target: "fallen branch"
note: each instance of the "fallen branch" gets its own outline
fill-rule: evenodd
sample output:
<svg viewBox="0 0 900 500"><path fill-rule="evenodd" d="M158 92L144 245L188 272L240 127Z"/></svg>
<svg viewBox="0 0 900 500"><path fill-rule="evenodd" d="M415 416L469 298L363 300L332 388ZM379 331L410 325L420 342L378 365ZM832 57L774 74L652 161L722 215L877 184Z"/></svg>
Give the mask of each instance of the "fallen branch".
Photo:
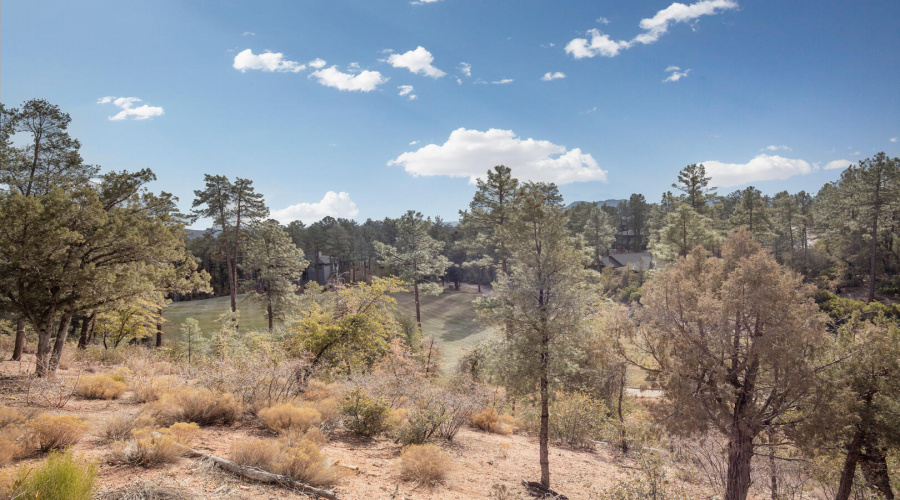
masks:
<svg viewBox="0 0 900 500"><path fill-rule="evenodd" d="M527 490L530 495L539 498L548 498L558 500L568 500L568 497L562 494L556 492L544 486L538 482L530 482L523 479L522 484Z"/></svg>
<svg viewBox="0 0 900 500"><path fill-rule="evenodd" d="M240 465L234 462L189 448L186 449L187 454L192 457L198 457L208 459L224 470L244 478L263 483L272 483L280 485L284 487L294 489L304 493L331 500L338 500L339 498L337 494L331 491L316 488L294 480L288 476L276 474L252 467Z"/></svg>

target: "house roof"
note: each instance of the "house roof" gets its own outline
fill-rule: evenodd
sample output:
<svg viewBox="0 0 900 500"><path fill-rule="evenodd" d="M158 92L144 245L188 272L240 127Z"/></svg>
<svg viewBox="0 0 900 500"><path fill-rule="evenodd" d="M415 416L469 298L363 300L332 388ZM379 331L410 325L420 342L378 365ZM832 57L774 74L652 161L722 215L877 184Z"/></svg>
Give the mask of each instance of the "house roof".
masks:
<svg viewBox="0 0 900 500"><path fill-rule="evenodd" d="M617 269L631 265L634 270L648 270L652 268L652 254L645 252L638 252L636 253L611 253L601 259L601 263L605 266L610 266Z"/></svg>

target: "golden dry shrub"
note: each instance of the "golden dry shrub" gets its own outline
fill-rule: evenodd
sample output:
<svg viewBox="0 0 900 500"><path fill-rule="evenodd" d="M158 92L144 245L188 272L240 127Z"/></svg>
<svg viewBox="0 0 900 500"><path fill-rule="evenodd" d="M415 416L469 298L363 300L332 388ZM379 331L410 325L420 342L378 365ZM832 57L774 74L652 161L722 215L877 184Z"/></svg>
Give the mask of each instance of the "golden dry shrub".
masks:
<svg viewBox="0 0 900 500"><path fill-rule="evenodd" d="M329 486L335 484L340 479L340 471L327 456L321 452L316 444L309 440L303 440L291 446L283 448L275 464L275 473L286 475L298 481L315 486Z"/></svg>
<svg viewBox="0 0 900 500"><path fill-rule="evenodd" d="M450 460L446 453L435 445L427 444L423 445L409 445L401 452L400 467L401 477L404 479L430 485L436 484L444 479L449 471L451 464Z"/></svg>
<svg viewBox="0 0 900 500"><path fill-rule="evenodd" d="M273 465L280 455L283 445L272 439L251 439L233 442L231 446L229 456L237 464L254 467L264 470L270 471L273 469Z"/></svg>
<svg viewBox="0 0 900 500"><path fill-rule="evenodd" d="M478 428L488 432L505 435L509 435L522 428L521 424L513 416L506 414L499 414L494 407L487 407L476 413L470 418L470 422Z"/></svg>
<svg viewBox="0 0 900 500"><path fill-rule="evenodd" d="M308 382L305 390L303 393L303 398L310 401L318 401L334 397L336 392L333 386L317 379L313 379Z"/></svg>
<svg viewBox="0 0 900 500"><path fill-rule="evenodd" d="M330 397L313 401L300 403L300 407L309 408L313 409L319 412L321 416L321 422L316 425L326 432L330 432L338 426L341 420L341 416L337 401L335 398Z"/></svg>
<svg viewBox="0 0 900 500"><path fill-rule="evenodd" d="M18 424L24 422L27 418L14 408L4 407L0 407L0 429L1 429L8 425L13 424Z"/></svg>
<svg viewBox="0 0 900 500"><path fill-rule="evenodd" d="M133 398L136 403L146 403L156 401L175 388L184 383L176 377L172 376L160 376L158 377L143 377L135 378L131 383L131 389L133 392Z"/></svg>
<svg viewBox="0 0 900 500"><path fill-rule="evenodd" d="M291 446L303 440L308 440L314 442L317 446L321 446L328 442L328 437L317 427L310 427L306 432L293 431L289 430L281 435L281 442L287 446Z"/></svg>
<svg viewBox="0 0 900 500"><path fill-rule="evenodd" d="M271 407L260 410L257 415L266 427L278 433L283 433L287 431L304 432L311 427L319 425L322 420L322 414L318 411L312 408L304 407L299 407L286 403L280 403Z"/></svg>
<svg viewBox="0 0 900 500"><path fill-rule="evenodd" d="M215 392L205 388L185 386L163 395L159 400L151 404L148 409L157 419L162 424L172 424L176 422L192 422L202 425L229 424L239 418L241 414L241 407L232 394L228 393Z"/></svg>
<svg viewBox="0 0 900 500"><path fill-rule="evenodd" d="M108 416L105 420L99 436L101 442L106 443L124 440L131 438L133 431L137 426L138 418L129 412L125 411L121 411Z"/></svg>
<svg viewBox="0 0 900 500"><path fill-rule="evenodd" d="M15 439L10 436L7 436L4 432L4 435L0 435L0 468L7 466L22 453L21 446Z"/></svg>
<svg viewBox="0 0 900 500"><path fill-rule="evenodd" d="M185 423L181 422L164 429L158 429L144 428L135 430L133 439L114 442L106 460L111 463L120 463L144 467L152 467L177 461L186 452L192 438L199 430L199 426L195 423Z"/></svg>
<svg viewBox="0 0 900 500"><path fill-rule="evenodd" d="M119 398L127 389L127 385L122 380L117 380L112 376L108 374L87 375L78 380L75 389L76 394L85 399L97 399L110 400Z"/></svg>
<svg viewBox="0 0 900 500"><path fill-rule="evenodd" d="M32 433L39 450L45 452L51 450L63 449L76 444L89 429L89 425L75 415L63 415L55 416L43 414L27 423L28 431Z"/></svg>

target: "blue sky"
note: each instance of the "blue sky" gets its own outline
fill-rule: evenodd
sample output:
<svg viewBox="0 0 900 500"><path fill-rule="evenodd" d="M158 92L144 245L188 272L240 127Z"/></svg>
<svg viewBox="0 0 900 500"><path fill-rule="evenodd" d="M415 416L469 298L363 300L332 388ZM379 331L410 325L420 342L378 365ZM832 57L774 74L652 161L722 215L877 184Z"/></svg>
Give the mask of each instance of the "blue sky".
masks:
<svg viewBox="0 0 900 500"><path fill-rule="evenodd" d="M309 223L324 215L365 218L396 217L409 208L454 221L475 192L470 179L502 161L520 178L558 182L567 201L624 198L636 191L656 202L686 164L704 162L723 194L752 184L768 193L817 189L840 175L840 167L881 151L900 156L900 1L837 1L701 0L676 4L670 1L541 1L403 0L258 2L108 1L73 2L5 1L0 8L0 101L13 107L30 98L46 98L73 116L72 134L82 141L85 160L116 171L152 167L159 179L152 188L176 193L186 210L205 173L250 178L283 223L295 217Z"/></svg>

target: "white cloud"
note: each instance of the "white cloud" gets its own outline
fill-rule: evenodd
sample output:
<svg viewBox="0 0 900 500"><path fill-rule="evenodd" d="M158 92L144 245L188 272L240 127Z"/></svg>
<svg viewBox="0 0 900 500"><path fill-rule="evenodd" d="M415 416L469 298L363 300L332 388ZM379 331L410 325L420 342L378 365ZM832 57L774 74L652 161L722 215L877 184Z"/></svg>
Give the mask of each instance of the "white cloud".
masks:
<svg viewBox="0 0 900 500"><path fill-rule="evenodd" d="M861 155L861 151L855 151L855 152L851 154L854 156L859 156Z"/></svg>
<svg viewBox="0 0 900 500"><path fill-rule="evenodd" d="M336 88L342 91L356 91L369 92L375 89L379 85L386 83L389 79L382 76L378 71L363 71L356 75L341 72L334 66L318 70L309 75L318 79L319 83L325 86Z"/></svg>
<svg viewBox="0 0 900 500"><path fill-rule="evenodd" d="M358 215L359 211L356 205L351 199L349 194L345 192L336 193L328 190L321 201L314 203L301 203L289 206L283 209L271 211L270 216L283 224L287 224L295 220L299 220L307 224L313 223L327 216L348 218L352 218Z"/></svg>
<svg viewBox="0 0 900 500"><path fill-rule="evenodd" d="M610 22L607 18L603 17L598 17L595 22L606 25L610 24Z"/></svg>
<svg viewBox="0 0 900 500"><path fill-rule="evenodd" d="M411 50L401 54L391 54L386 61L396 68L405 68L416 74L422 73L433 78L438 78L443 77L446 73L432 65L434 58L431 53L422 46L418 46L415 50Z"/></svg>
<svg viewBox="0 0 900 500"><path fill-rule="evenodd" d="M704 15L714 15L726 10L738 8L738 3L734 0L702 0L689 5L675 2L668 7L659 11L651 18L646 18L640 21L639 25L643 32L638 34L630 41L623 40L617 41L595 29L587 30L591 40L584 38L577 38L570 41L565 48L565 52L571 54L577 59L596 56L615 57L624 49L630 48L635 44L650 44L656 42L674 24L693 21Z"/></svg>
<svg viewBox="0 0 900 500"><path fill-rule="evenodd" d="M145 104L135 108L135 103L142 102L140 98L132 97L121 97L107 96L98 99L97 104L107 104L111 103L122 110L108 119L112 121L120 121L130 118L136 120L145 120L157 116L161 116L165 113L162 107L149 106Z"/></svg>
<svg viewBox="0 0 900 500"><path fill-rule="evenodd" d="M284 59L284 55L281 53L265 52L257 55L253 53L251 49L246 49L235 56L233 64L234 68L242 72L249 70L259 70L267 72L291 72L295 73L306 69L306 66L297 62Z"/></svg>
<svg viewBox="0 0 900 500"><path fill-rule="evenodd" d="M242 36L255 36L256 33L247 31L242 33Z"/></svg>
<svg viewBox="0 0 900 500"><path fill-rule="evenodd" d="M571 54L577 59L588 57L593 57L600 55L607 57L615 57L622 49L626 49L630 47L632 43L625 41L614 41L607 35L602 33L596 29L592 29L587 31L592 39L577 38L570 41L565 48L565 52Z"/></svg>
<svg viewBox="0 0 900 500"><path fill-rule="evenodd" d="M676 82L683 78L687 76L691 69L687 69L681 72L681 68L676 66L669 66L665 71L670 73L668 77L663 80L663 82Z"/></svg>
<svg viewBox="0 0 900 500"><path fill-rule="evenodd" d="M732 164L715 161L702 162L711 178L711 184L720 187L727 187L740 185L758 181L775 180L782 180L797 175L807 174L813 171L813 167L808 162L798 159L790 159L775 155L760 154L745 164Z"/></svg>
<svg viewBox="0 0 900 500"><path fill-rule="evenodd" d="M403 96L408 96L408 100L413 100L417 99L417 95L413 94L414 87L410 85L402 85L398 87L399 91L398 95Z"/></svg>
<svg viewBox="0 0 900 500"><path fill-rule="evenodd" d="M412 5L423 5L433 3L435 3L442 0L417 0L409 2Z"/></svg>
<svg viewBox="0 0 900 500"><path fill-rule="evenodd" d="M566 78L565 74L561 72L556 72L552 73L550 72L546 72L541 79L543 81L551 81L553 80Z"/></svg>
<svg viewBox="0 0 900 500"><path fill-rule="evenodd" d="M463 75L467 77L471 77L471 66L470 64L465 62L461 62L460 65L460 71Z"/></svg>
<svg viewBox="0 0 900 500"><path fill-rule="evenodd" d="M765 146L764 150L773 151L783 150L790 151L793 149L785 145L778 146L776 145L770 145L766 147Z"/></svg>
<svg viewBox="0 0 900 500"><path fill-rule="evenodd" d="M514 79L510 79L506 78L507 79L496 80L498 81L493 81L490 83L497 85L502 85L509 84L514 82Z"/></svg>
<svg viewBox="0 0 900 500"><path fill-rule="evenodd" d="M326 61L320 58L316 58L308 63L308 66L315 69L320 69L326 66Z"/></svg>
<svg viewBox="0 0 900 500"><path fill-rule="evenodd" d="M405 152L387 164L404 166L405 171L414 176L435 176L468 177L472 185L491 167L502 164L512 168L513 175L522 180L553 182L560 184L593 181L607 181L607 172L602 170L590 154L585 154L578 148L570 150L563 146L546 141L519 138L510 130L491 129L485 132L460 128L453 131L444 145L428 144L415 151Z"/></svg>
<svg viewBox="0 0 900 500"><path fill-rule="evenodd" d="M840 159L838 160L834 160L827 163L823 168L826 170L844 169L848 167L857 165L856 162L844 159Z"/></svg>
<svg viewBox="0 0 900 500"><path fill-rule="evenodd" d="M898 141L898 137L892 137L894 138L890 138L890 142L895 143Z"/></svg>
<svg viewBox="0 0 900 500"><path fill-rule="evenodd" d="M410 141L409 146L412 146L417 144L421 141L416 140L411 142Z"/></svg>

